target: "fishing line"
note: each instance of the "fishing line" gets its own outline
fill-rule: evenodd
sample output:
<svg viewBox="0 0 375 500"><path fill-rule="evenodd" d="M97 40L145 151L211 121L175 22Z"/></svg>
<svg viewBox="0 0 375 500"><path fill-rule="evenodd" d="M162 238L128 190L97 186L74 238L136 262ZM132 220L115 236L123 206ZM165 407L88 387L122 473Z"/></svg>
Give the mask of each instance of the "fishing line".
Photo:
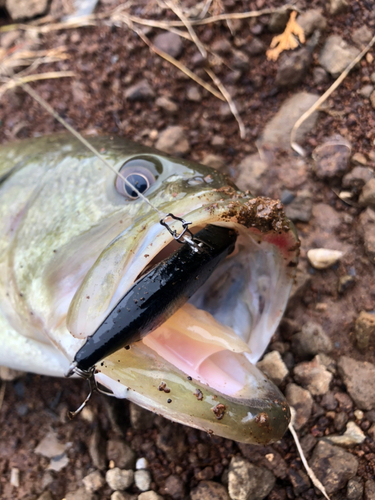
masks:
<svg viewBox="0 0 375 500"><path fill-rule="evenodd" d="M194 252L199 252L199 247L193 239L193 236L188 227L191 223L184 220L184 219L175 216L171 213L166 214L160 210L130 182L108 162L106 158L76 130L63 119L38 93L34 91L30 85L16 78L15 79L18 84L50 114L98 158L103 162L105 166L115 173L115 175L121 178L127 186L134 190L140 199L149 205L151 209L155 211L158 215L160 224L166 228L175 240L181 243L187 242ZM177 231L170 228L165 220L169 217L182 223L182 230L178 235Z"/></svg>

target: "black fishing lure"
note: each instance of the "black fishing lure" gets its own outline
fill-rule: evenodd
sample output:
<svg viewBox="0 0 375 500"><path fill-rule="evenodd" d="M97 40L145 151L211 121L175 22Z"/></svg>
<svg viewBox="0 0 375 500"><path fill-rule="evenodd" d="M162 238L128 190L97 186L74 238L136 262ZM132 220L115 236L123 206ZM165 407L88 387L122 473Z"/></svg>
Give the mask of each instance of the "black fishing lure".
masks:
<svg viewBox="0 0 375 500"><path fill-rule="evenodd" d="M99 361L120 349L140 340L161 325L193 295L206 281L221 261L234 250L237 234L233 229L219 226L208 225L192 237L200 251L194 252L188 243L184 243L179 249L166 259L157 264L153 269L139 279L134 284L107 317L94 334L87 338L86 342L76 354L70 371L77 373L77 369L84 374L90 372Z"/></svg>

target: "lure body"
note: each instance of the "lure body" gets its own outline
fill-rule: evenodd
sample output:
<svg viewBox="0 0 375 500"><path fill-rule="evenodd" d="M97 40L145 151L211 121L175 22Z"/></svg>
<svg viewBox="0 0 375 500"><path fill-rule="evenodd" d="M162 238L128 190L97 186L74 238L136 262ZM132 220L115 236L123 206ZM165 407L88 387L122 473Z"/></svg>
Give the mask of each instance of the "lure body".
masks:
<svg viewBox="0 0 375 500"><path fill-rule="evenodd" d="M107 317L93 335L88 337L85 343L77 353L74 359L79 370L87 371L105 357L128 345L140 340L167 320L178 309L206 282L220 262L233 252L236 239L236 234L233 229L217 226L209 225L195 235L194 241L201 244L200 251L194 252L188 243L184 243L180 248L169 257L158 264L150 271L139 279L135 283Z"/></svg>

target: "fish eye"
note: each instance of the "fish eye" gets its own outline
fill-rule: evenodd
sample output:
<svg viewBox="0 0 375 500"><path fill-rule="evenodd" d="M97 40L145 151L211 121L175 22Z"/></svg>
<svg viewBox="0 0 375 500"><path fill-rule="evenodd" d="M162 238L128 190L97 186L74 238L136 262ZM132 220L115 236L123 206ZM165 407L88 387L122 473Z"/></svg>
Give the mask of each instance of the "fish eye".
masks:
<svg viewBox="0 0 375 500"><path fill-rule="evenodd" d="M119 173L133 186L142 194L146 192L155 182L155 177L149 169L141 164L146 162L134 160L128 162L120 169ZM116 190L126 198L129 200L134 200L138 199L138 193L130 186L118 175L116 178Z"/></svg>

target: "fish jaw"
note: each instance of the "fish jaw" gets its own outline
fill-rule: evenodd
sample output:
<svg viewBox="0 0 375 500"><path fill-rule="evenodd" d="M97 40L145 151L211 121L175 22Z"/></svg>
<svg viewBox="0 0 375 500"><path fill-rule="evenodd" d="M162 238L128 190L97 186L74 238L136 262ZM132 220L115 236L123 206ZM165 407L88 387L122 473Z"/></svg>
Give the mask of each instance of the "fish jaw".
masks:
<svg viewBox="0 0 375 500"><path fill-rule="evenodd" d="M151 334L128 350L123 349L103 360L97 367L97 380L107 387L118 397L125 397L138 404L178 422L242 442L266 444L280 439L288 426L290 415L288 406L283 395L254 365L264 352L282 316L293 280L299 247L293 226L286 220L281 205L277 202L264 198L251 199L234 195L229 204L227 199L195 210L184 216L191 221L191 230L210 224L230 226L238 232L237 244L233 255L229 256L190 301L201 309L207 310L230 329L243 345L240 356L235 358L227 348L217 356L206 357L205 368L213 361L212 370L217 369L220 364L243 363L247 379L236 391L228 391L224 381L221 387L213 383L215 376L205 377L166 355L150 341L155 335ZM152 258L172 240L156 225L151 225L143 240L143 244L152 243L152 247L146 247ZM237 293L237 297L232 297L230 288L223 296L210 299L210 293L221 289L221 283L229 281L232 270L237 267L248 280ZM93 295L93 283L88 279L83 284L76 298ZM181 320L174 330L174 338L182 342L181 330L186 321ZM231 379L231 371L220 371L219 377ZM165 383L169 390L167 394L160 390ZM196 343L196 350L202 353L202 346ZM237 344L231 336L227 344ZM133 258L139 260L140 253L136 252ZM177 223L171 223L172 228L178 230ZM135 262L129 261L129 269L133 268ZM237 303L236 307L231 307L234 298ZM124 288L129 287L129 283L122 282ZM187 359L188 364L193 364L192 359ZM224 307L229 300L229 308ZM140 272L136 269L133 276Z"/></svg>

